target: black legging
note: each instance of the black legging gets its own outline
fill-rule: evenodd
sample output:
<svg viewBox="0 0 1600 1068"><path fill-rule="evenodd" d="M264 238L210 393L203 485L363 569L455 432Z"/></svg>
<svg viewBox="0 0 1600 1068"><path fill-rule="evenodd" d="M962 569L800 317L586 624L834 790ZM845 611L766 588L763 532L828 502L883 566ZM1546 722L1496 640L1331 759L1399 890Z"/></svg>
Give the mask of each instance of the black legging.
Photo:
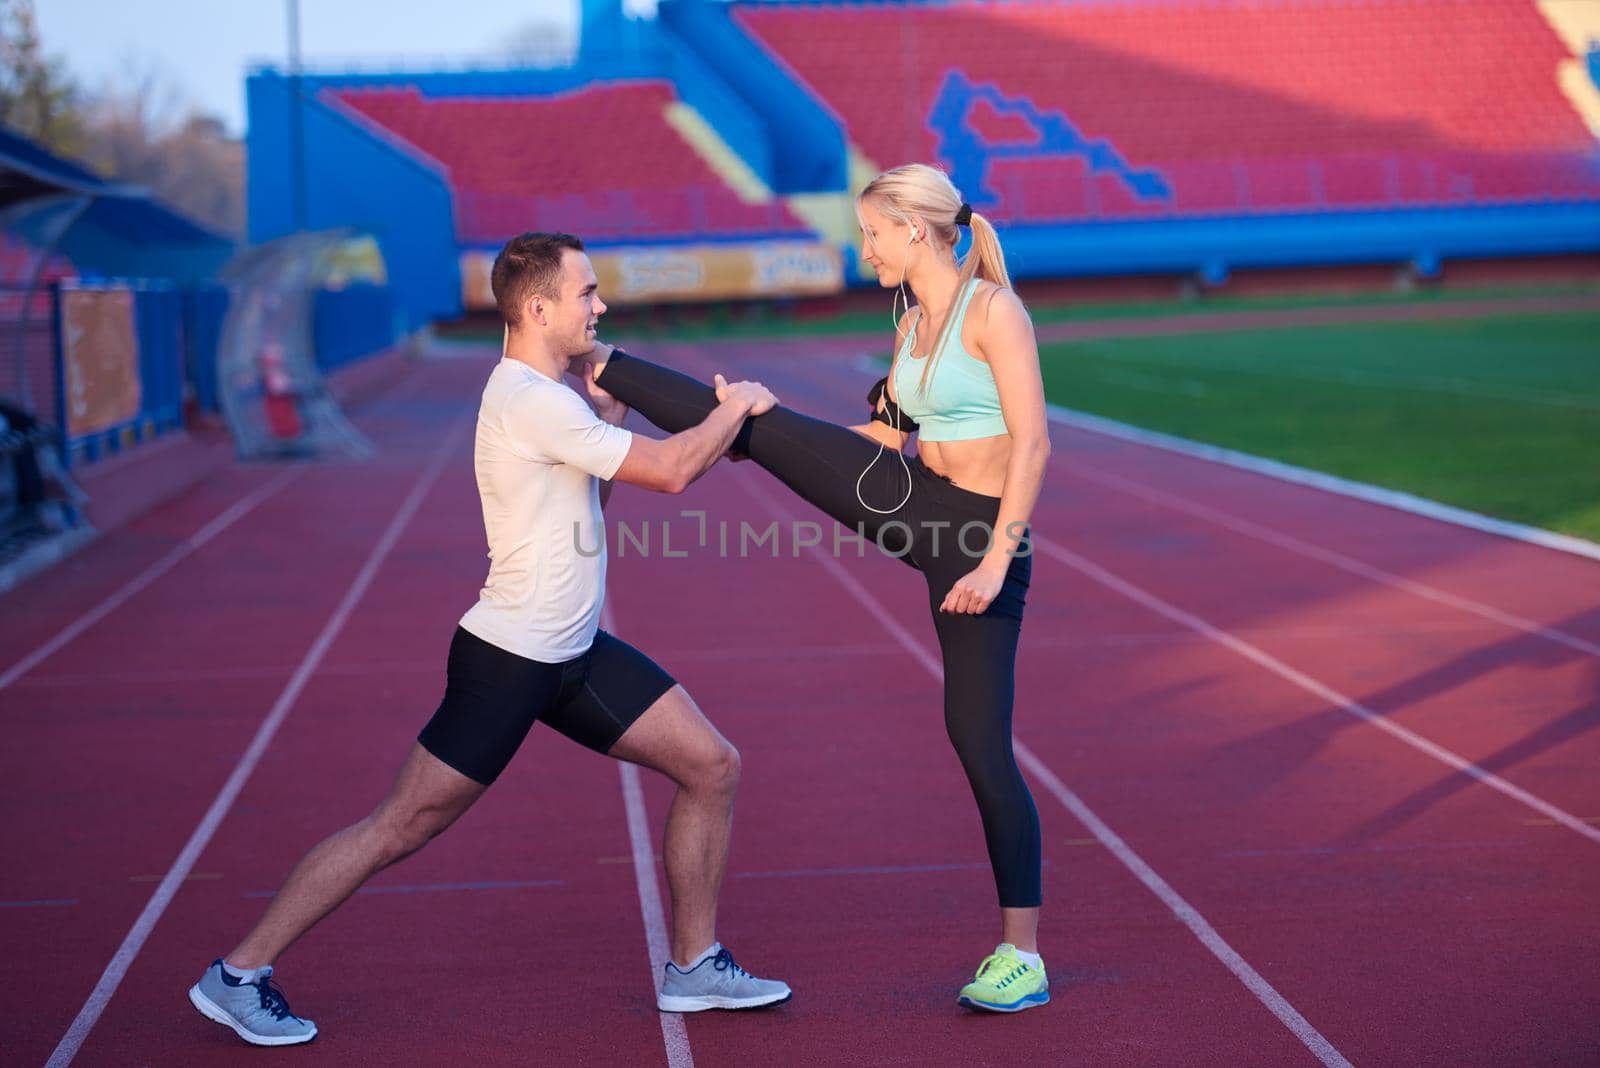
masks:
<svg viewBox="0 0 1600 1068"><path fill-rule="evenodd" d="M1015 659L1032 556L1013 557L1000 594L982 615L952 614L937 610L956 581L976 567L998 514L999 499L961 489L912 457L910 499L890 515L878 515L861 503L888 510L906 497L906 473L892 453L877 459L880 447L852 430L779 407L745 422L733 446L825 513L923 572L945 667L944 705L946 729L966 772L979 808L1001 907L1026 908L1041 904L1041 846L1037 809L1015 760L1011 736ZM713 389L681 374L620 352L614 353L599 379L600 386L666 432L677 433L701 423L718 403Z"/></svg>

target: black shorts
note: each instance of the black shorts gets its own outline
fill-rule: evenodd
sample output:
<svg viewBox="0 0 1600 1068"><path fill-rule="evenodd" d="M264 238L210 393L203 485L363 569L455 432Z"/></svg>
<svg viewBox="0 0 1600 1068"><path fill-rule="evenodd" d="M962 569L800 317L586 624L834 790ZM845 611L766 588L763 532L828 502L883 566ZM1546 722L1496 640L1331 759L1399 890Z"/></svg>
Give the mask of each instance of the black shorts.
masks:
<svg viewBox="0 0 1600 1068"><path fill-rule="evenodd" d="M441 761L480 784L490 785L509 763L536 720L544 722L567 737L604 755L640 716L676 684L674 679L642 652L601 630L588 651L573 660L555 664L532 660L501 649L458 627L451 644L447 668L447 687L441 705L417 737L420 744Z"/></svg>

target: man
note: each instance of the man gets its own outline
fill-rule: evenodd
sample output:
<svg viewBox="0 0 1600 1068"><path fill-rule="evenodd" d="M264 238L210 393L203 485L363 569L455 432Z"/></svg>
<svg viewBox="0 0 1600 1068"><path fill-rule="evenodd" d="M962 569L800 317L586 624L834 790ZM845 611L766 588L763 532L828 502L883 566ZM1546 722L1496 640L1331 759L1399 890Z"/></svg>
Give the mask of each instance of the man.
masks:
<svg viewBox="0 0 1600 1068"><path fill-rule="evenodd" d="M758 1007L788 1000L788 986L746 974L714 937L717 896L725 867L740 757L672 678L645 655L598 628L606 567L601 508L613 480L678 494L722 457L747 416L771 410L777 399L757 382L726 386L727 398L701 424L659 441L620 428L628 409L594 386L586 356L595 346L596 321L606 310L581 241L569 235L527 233L508 242L494 262L491 285L507 331L504 353L482 393L474 459L492 565L478 601L463 617L450 647L445 696L400 770L390 794L369 817L318 844L296 866L256 926L232 952L212 963L189 997L200 1012L256 1045L294 1045L316 1037L315 1023L295 1016L271 980L273 960L379 871L413 853L464 813L504 769L536 719L600 753L662 771L679 786L666 823L664 858L672 901L672 952L657 1001L662 1011ZM594 408L561 381L568 371L583 374Z"/></svg>

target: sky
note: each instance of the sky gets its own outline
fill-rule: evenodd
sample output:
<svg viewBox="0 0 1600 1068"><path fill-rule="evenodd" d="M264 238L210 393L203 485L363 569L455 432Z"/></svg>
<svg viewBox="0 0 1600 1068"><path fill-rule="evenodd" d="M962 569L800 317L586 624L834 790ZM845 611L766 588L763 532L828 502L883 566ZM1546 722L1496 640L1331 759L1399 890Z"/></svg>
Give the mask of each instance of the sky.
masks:
<svg viewBox="0 0 1600 1068"><path fill-rule="evenodd" d="M130 76L130 72L154 69L200 111L221 118L231 135L242 135L245 126L243 78L253 62L287 63L287 0L34 0L45 53L63 58L74 77L91 90ZM491 59L517 31L542 22L563 35L576 35L579 0L466 0L456 3L405 3L394 0L300 0L302 54L306 67L345 65L382 69L443 64L453 66ZM625 10L639 14L653 13L655 0L625 0Z"/></svg>

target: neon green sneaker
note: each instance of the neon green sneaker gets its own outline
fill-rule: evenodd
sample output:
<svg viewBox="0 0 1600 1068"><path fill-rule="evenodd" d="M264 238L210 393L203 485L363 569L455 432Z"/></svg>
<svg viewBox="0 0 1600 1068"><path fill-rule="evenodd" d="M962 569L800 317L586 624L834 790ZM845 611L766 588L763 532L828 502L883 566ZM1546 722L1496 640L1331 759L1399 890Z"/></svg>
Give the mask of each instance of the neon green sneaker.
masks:
<svg viewBox="0 0 1600 1068"><path fill-rule="evenodd" d="M1035 966L1021 961L1013 944L1002 943L980 966L974 980L961 989L959 1004L972 1008L996 1012L1017 1012L1049 1002L1048 981L1042 964Z"/></svg>

